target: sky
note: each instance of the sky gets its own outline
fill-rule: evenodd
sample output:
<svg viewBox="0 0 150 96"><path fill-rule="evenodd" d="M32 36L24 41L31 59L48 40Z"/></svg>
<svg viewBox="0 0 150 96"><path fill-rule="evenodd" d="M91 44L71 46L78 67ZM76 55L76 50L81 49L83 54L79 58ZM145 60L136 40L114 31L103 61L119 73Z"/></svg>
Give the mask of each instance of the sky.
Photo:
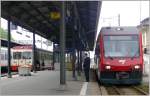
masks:
<svg viewBox="0 0 150 96"><path fill-rule="evenodd" d="M98 26L97 32L97 34L98 32L97 37L99 33L102 26L117 26L118 24L118 14L120 14L120 25L123 26L136 26L140 24L140 21L148 17L149 17L149 1L103 1L102 4L100 15ZM1 27L5 29L7 29L7 21L1 20ZM91 52L91 56L93 57L93 52ZM37 36L36 36L36 38L41 38ZM12 35L15 36L15 34ZM43 47L45 47L44 45Z"/></svg>
<svg viewBox="0 0 150 96"><path fill-rule="evenodd" d="M101 27L106 26L118 26L118 14L120 14L120 26L136 26L140 24L140 21L148 17L149 17L149 1L103 1L102 4L100 15L97 31L97 37L100 31ZM94 57L94 52L91 52L91 56Z"/></svg>
<svg viewBox="0 0 150 96"><path fill-rule="evenodd" d="M17 30L11 30L11 34L14 40L16 40L18 42L19 41L23 42L27 42L27 44L32 44L32 40L33 42L32 38L33 34L32 33L28 31L24 31L22 27L18 26ZM38 48L40 48L51 51L53 50L53 46L48 46L45 44L41 44L41 42L37 42L42 40L42 42L46 41L46 39L36 34L35 36L36 42L37 49ZM2 18L1 19L1 27L6 30L7 30L7 20L6 20ZM27 38L26 35L30 36L30 38ZM18 34L17 31L21 33L23 34Z"/></svg>
<svg viewBox="0 0 150 96"><path fill-rule="evenodd" d="M140 21L148 17L149 17L149 1L103 1L102 4L98 26L97 33L99 33L102 26L117 26L118 24L118 14L120 14L120 26L136 26L140 24Z"/></svg>

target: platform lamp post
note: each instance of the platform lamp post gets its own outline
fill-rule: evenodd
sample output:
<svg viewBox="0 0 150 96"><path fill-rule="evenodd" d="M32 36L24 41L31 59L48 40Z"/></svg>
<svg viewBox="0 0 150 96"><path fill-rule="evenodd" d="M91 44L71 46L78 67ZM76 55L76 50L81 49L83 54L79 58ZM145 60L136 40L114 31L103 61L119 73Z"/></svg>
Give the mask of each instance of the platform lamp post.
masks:
<svg viewBox="0 0 150 96"><path fill-rule="evenodd" d="M56 69L55 68L55 42L53 42L53 55L52 59L53 57L53 62L52 63L53 69L52 70Z"/></svg>
<svg viewBox="0 0 150 96"><path fill-rule="evenodd" d="M8 78L11 78L12 77L11 72L11 29L10 26L11 28L10 24L11 22L10 21L10 17L8 20L8 38L7 36L8 40Z"/></svg>

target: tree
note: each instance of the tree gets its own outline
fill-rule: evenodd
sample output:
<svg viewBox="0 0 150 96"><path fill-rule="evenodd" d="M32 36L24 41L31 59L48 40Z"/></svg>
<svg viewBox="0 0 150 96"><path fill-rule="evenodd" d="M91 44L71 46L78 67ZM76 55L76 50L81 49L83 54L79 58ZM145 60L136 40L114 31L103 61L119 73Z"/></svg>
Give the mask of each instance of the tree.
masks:
<svg viewBox="0 0 150 96"><path fill-rule="evenodd" d="M8 40L7 39L7 34L8 32L2 28L0 28L0 39ZM11 36L11 40L14 41L14 40Z"/></svg>

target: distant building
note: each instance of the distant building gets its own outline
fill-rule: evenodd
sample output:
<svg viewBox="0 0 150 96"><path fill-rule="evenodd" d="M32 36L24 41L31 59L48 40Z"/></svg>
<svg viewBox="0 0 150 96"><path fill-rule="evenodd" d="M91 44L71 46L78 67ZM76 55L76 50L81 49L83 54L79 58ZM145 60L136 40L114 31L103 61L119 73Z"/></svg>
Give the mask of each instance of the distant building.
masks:
<svg viewBox="0 0 150 96"><path fill-rule="evenodd" d="M150 18L148 18L144 19L142 22L141 20L141 24L138 26L137 26L142 33L142 37L143 49L145 54L150 54L150 29L149 31L150 27Z"/></svg>

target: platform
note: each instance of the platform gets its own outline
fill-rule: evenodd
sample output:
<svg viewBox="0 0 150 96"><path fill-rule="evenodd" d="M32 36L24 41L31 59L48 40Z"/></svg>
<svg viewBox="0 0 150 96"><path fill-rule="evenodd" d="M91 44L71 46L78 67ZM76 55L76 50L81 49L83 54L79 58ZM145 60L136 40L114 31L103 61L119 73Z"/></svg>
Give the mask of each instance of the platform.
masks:
<svg viewBox="0 0 150 96"><path fill-rule="evenodd" d="M73 95L100 95L99 88L97 83L92 81L88 83L87 81L86 83L83 75L82 73L81 77L78 76L76 81L73 77L72 79L72 71L67 71L66 74L67 79L66 81L66 85L64 89L65 90L61 90L61 88L59 78L60 78L59 75L60 74L58 70L54 71L47 70L45 71L39 71L36 73L32 73L32 76L22 76L16 75L12 77L14 78L7 78L5 77L1 78L1 86L2 90L1 91L1 95L37 95ZM88 91L89 90L91 91Z"/></svg>

